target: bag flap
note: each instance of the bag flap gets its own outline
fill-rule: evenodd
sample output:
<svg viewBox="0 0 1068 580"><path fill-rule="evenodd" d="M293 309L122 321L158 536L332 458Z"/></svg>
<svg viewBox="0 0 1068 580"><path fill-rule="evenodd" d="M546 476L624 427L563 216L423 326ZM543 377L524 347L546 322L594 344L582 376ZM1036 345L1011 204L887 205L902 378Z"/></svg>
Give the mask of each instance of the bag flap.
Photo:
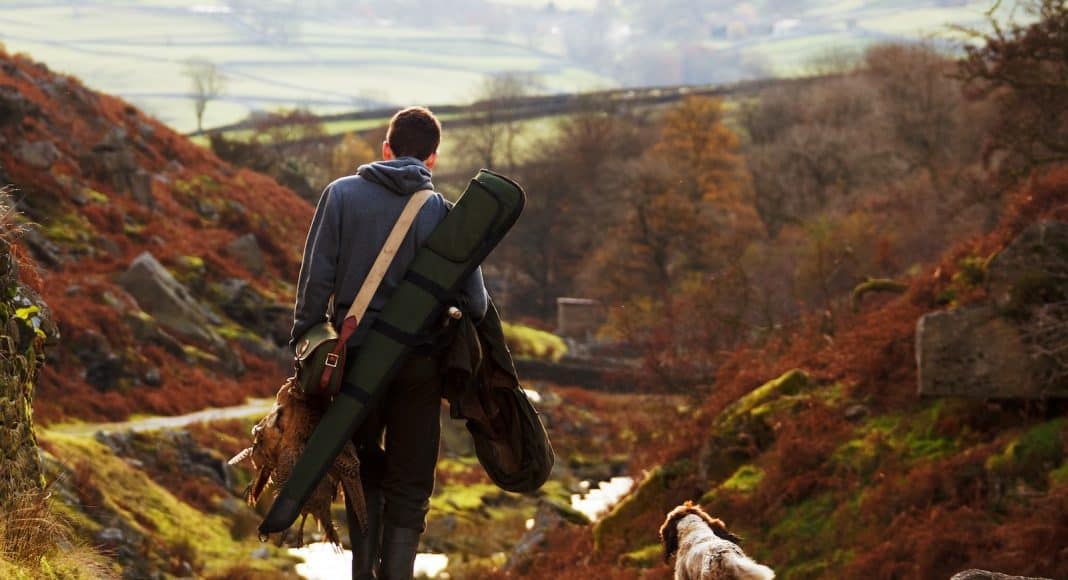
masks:
<svg viewBox="0 0 1068 580"><path fill-rule="evenodd" d="M338 339L338 334L336 330L330 322L324 322L315 325L306 332L297 342L294 355L296 360L302 363L310 356L324 343L333 342Z"/></svg>

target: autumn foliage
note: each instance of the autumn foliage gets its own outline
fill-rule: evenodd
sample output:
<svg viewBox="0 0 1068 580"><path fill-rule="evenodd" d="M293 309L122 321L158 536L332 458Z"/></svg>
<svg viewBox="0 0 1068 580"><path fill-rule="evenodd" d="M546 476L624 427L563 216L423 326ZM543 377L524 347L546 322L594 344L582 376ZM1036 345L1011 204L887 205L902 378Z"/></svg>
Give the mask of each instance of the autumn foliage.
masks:
<svg viewBox="0 0 1068 580"><path fill-rule="evenodd" d="M203 299L210 303L210 290L225 279L242 278L270 302L287 303L293 299L288 281L296 279L303 237L313 209L309 204L271 179L250 170L237 169L119 99L87 90L77 79L56 74L27 57L0 52L0 91L5 103L0 120L0 184L14 184L19 207L40 233L29 236L23 252L38 263L26 275L39 277L41 291L58 324L62 338L43 371L35 403L36 419L48 422L67 418L120 420L133 412L182 413L209 406L238 404L250 395L269 395L285 370L248 352L235 340L230 343L249 370L237 378L137 339L128 321L140 308L113 280L136 256L147 249L174 272L195 277ZM122 361L126 377L112 390L101 392L86 381L85 369L96 360L74 351L79 344L106 344L106 352ZM230 241L249 232L255 236L266 259L263 274L250 273L224 249ZM147 173L149 200L136 198L115 176L120 170ZM116 167L101 172L101 155L130 156ZM161 386L148 386L140 376L156 368ZM41 151L40 160L26 152Z"/></svg>

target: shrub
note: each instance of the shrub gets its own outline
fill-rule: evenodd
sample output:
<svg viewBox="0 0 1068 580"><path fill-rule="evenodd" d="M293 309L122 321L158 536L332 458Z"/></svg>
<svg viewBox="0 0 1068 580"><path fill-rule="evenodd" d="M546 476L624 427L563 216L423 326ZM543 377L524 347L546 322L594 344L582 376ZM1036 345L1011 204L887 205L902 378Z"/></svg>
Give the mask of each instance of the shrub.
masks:
<svg viewBox="0 0 1068 580"><path fill-rule="evenodd" d="M502 323L506 342L513 355L524 358L548 359L555 362L561 359L567 352L567 346L563 339L551 333L523 325Z"/></svg>

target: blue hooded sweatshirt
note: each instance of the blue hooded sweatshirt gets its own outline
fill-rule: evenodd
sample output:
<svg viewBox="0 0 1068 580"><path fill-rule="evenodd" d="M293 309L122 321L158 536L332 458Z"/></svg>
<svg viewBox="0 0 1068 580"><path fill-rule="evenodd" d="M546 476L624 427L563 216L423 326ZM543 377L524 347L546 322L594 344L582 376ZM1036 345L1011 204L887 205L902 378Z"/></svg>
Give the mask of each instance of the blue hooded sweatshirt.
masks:
<svg viewBox="0 0 1068 580"><path fill-rule="evenodd" d="M290 347L294 346L298 337L327 317L331 295L334 299L332 321L338 328L412 192L433 188L430 170L419 160L409 156L360 166L356 175L340 178L326 187L318 203L306 242L298 282ZM360 344L396 286L400 283L416 251L449 211L448 202L436 192L421 209L386 274L357 330L349 342L349 347ZM488 300L480 268L472 274L465 286L462 297L465 313L478 321L485 315Z"/></svg>

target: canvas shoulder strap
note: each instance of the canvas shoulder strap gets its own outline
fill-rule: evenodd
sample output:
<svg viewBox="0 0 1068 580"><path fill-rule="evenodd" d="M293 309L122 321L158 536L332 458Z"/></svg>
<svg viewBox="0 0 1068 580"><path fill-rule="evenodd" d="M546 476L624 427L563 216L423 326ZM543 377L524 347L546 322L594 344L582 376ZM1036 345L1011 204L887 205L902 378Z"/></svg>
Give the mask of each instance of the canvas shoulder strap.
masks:
<svg viewBox="0 0 1068 580"><path fill-rule="evenodd" d="M421 190L411 195L400 216L393 227L346 315L339 338L339 343L344 344L359 324L405 238L421 208L433 194L433 190Z"/></svg>
<svg viewBox="0 0 1068 580"><path fill-rule="evenodd" d="M415 218L424 204L434 193L430 190L422 190L411 195L400 216L393 227L346 315L346 319L355 318L357 325L363 316L404 240Z"/></svg>

